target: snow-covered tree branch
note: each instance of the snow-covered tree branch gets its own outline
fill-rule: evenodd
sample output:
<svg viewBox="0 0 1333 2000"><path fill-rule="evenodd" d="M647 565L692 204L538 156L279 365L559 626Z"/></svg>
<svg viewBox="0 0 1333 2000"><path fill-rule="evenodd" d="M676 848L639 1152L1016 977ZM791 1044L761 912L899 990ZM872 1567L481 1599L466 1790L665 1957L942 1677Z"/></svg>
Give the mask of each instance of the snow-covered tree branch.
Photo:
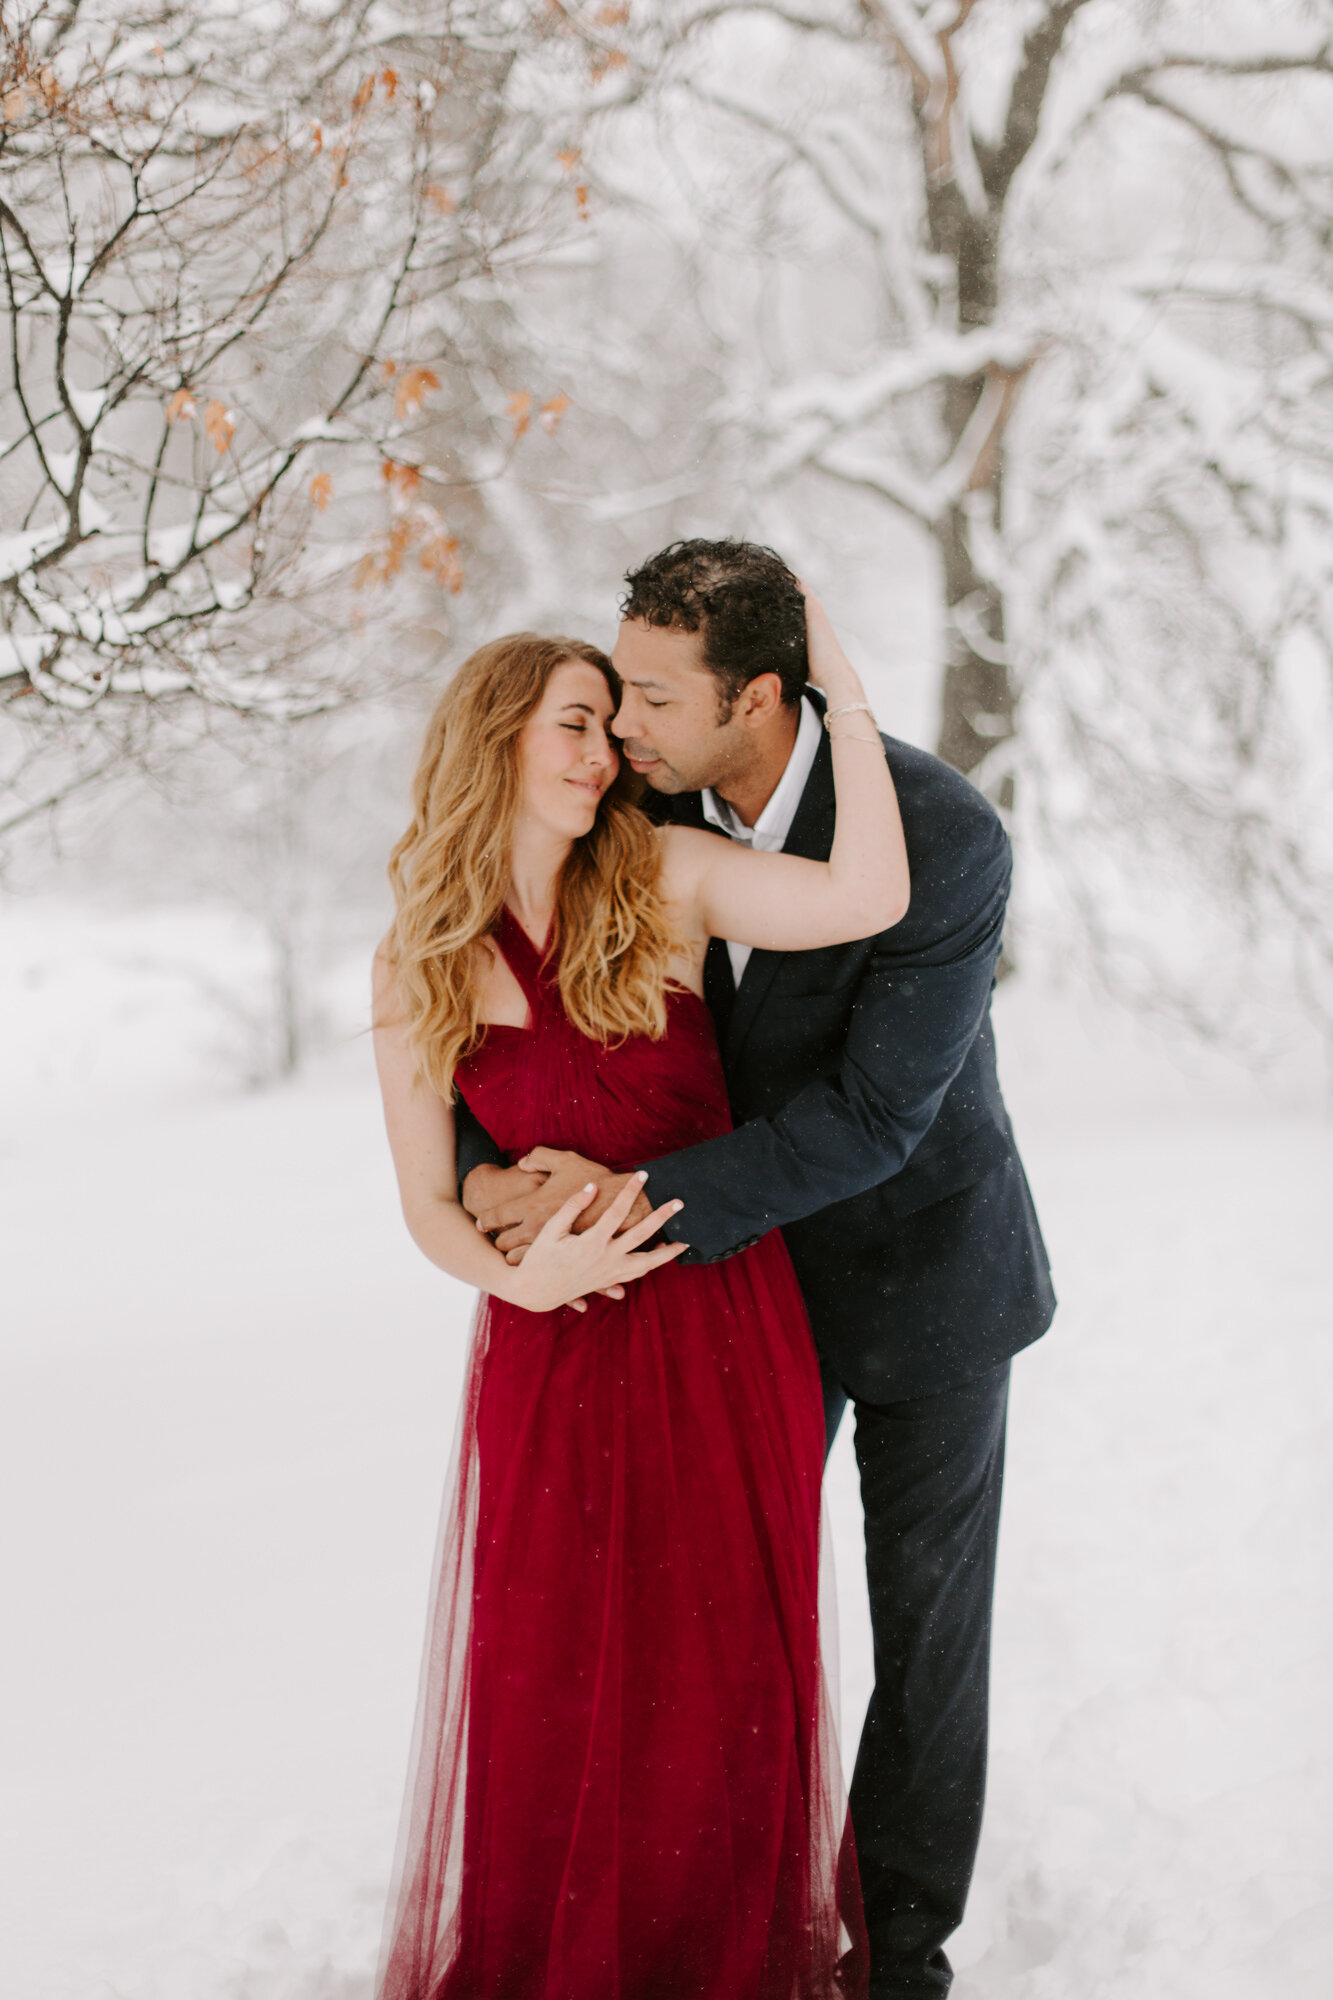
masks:
<svg viewBox="0 0 1333 2000"><path fill-rule="evenodd" d="M1140 991L1178 1002L1198 972L1150 974L1131 905L1099 867L1113 828L1121 888L1147 866L1232 939L1232 960L1275 953L1333 1015L1333 883L1327 815L1333 617L1329 407L1333 186L1325 136L1333 106L1333 24L1326 5L1125 8L1102 0L842 0L819 12L739 0L675 14L658 58L663 109L695 189L729 173L737 192L723 220L731 266L773 271L766 297L787 302L733 345L723 415L755 488L815 509L830 482L881 503L914 524L933 548L943 615L942 703L937 748L1009 811L1024 776L1024 824L1067 875L1073 905L1103 961L1138 955Z"/></svg>
<svg viewBox="0 0 1333 2000"><path fill-rule="evenodd" d="M505 278L580 228L583 196L534 81L570 57L540 9L459 11L443 33L427 6L284 8L259 37L248 10L39 3L6 11L0 37L0 306L5 320L0 375L0 698L24 740L80 746L50 790L80 781L134 730L125 712L195 701L263 715L313 713L365 684L367 593L405 568L447 595L462 584L461 497L502 473L523 429L526 357L505 318ZM450 449L439 466L426 453L447 418ZM27 815L42 785L16 796L11 813Z"/></svg>

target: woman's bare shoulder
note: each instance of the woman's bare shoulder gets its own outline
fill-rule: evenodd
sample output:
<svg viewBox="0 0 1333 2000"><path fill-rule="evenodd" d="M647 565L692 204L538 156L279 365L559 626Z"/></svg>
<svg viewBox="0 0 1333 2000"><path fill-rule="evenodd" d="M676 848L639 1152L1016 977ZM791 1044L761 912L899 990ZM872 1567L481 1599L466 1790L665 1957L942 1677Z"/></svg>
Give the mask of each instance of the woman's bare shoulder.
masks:
<svg viewBox="0 0 1333 2000"><path fill-rule="evenodd" d="M376 1029L398 1028L405 1025L407 1016L391 953L389 935L385 935L376 946L372 962L372 1002L373 1024Z"/></svg>
<svg viewBox="0 0 1333 2000"><path fill-rule="evenodd" d="M690 886L715 852L716 836L701 829L669 824L658 827L662 858L662 879L664 888L670 895L673 883L682 888Z"/></svg>

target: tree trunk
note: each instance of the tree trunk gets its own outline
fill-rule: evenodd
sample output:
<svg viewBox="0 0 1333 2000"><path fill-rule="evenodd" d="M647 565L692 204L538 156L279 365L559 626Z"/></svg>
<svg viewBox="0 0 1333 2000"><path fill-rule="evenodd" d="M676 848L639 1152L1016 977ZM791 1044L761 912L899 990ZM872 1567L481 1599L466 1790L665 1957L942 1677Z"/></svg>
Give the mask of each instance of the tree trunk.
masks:
<svg viewBox="0 0 1333 2000"><path fill-rule="evenodd" d="M1003 414L999 416L992 440L981 447L968 500L950 506L935 528L947 617L946 650L937 753L965 775L980 774L978 781L1000 810L1008 812L1013 800L1013 776L1007 770L995 779L979 770L992 751L1015 735L1015 696L1005 648L1005 611L1000 589L980 571L972 547L972 508L982 502L998 528L1003 466ZM965 331L992 324L998 305L998 214L979 219L968 213L956 184L950 181L928 190L926 209L933 250L953 262L956 275L957 323ZM946 383L942 393L942 414L948 455L959 445L987 387L984 377Z"/></svg>
<svg viewBox="0 0 1333 2000"><path fill-rule="evenodd" d="M987 760L1016 734L1016 696L1007 658L1004 595L975 559L973 536L977 509L984 506L992 530L999 531L1002 493L1004 423L1015 384L1009 383L990 436L982 440L966 497L948 507L934 529L940 558L947 627L937 754L973 781L1007 819L1014 804L1014 778L1009 759ZM998 243L1001 212L992 206L983 219L970 214L955 181L936 176L933 187L928 176L926 210L933 249L951 259L956 275L957 322L961 331L992 324L999 305ZM988 386L985 377L946 382L942 394L942 414L949 456L958 448ZM1005 979L1015 968L1007 937L997 965L997 979Z"/></svg>
<svg viewBox="0 0 1333 2000"><path fill-rule="evenodd" d="M1005 619L1002 595L977 569L971 547L971 526L965 507L952 506L936 529L948 623L937 753L966 776L979 772L978 783L1006 814L1013 805L1013 776L1008 769L995 776L979 773L986 757L1015 734L1015 694L1005 653Z"/></svg>
<svg viewBox="0 0 1333 2000"><path fill-rule="evenodd" d="M299 925L290 909L283 909L267 923L272 956L271 1001L269 1017L271 1052L269 1070L272 1080L282 1082L293 1078L302 1066L306 1052L304 972L302 946Z"/></svg>

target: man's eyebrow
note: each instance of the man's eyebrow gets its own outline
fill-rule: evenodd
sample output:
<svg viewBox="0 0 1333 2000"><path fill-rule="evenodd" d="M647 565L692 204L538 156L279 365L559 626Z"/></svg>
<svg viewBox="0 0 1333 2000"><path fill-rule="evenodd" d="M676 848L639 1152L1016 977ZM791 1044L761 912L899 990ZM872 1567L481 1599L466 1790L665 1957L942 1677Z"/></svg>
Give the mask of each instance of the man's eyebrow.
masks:
<svg viewBox="0 0 1333 2000"><path fill-rule="evenodd" d="M627 677L621 677L626 680L626 684L640 690L650 689L669 692L667 685L652 678L638 679Z"/></svg>

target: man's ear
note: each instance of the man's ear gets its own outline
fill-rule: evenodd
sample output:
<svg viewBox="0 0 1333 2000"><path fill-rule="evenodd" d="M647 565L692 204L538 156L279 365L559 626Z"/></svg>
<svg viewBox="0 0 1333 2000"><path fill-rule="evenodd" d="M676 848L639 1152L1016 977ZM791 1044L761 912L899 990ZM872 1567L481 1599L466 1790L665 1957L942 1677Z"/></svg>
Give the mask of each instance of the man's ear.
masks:
<svg viewBox="0 0 1333 2000"><path fill-rule="evenodd" d="M767 672L757 676L743 687L736 703L734 714L746 726L753 728L761 726L772 718L782 704L782 685L780 677L776 672Z"/></svg>

